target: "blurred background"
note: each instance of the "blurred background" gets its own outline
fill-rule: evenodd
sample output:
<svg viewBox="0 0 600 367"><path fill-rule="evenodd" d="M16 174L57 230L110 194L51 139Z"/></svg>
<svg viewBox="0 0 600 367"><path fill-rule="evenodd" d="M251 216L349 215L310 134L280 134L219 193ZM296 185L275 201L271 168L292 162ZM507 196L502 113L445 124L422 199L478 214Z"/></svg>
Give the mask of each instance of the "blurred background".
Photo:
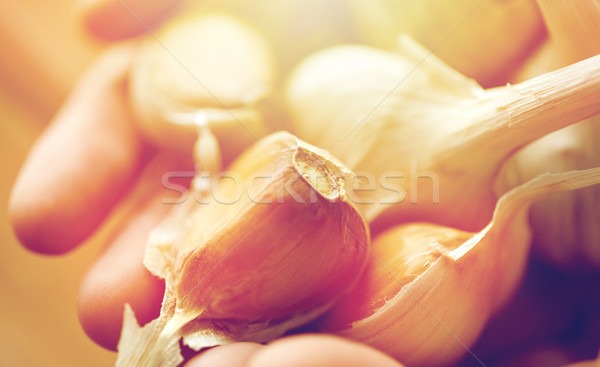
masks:
<svg viewBox="0 0 600 367"><path fill-rule="evenodd" d="M3 51L0 60L0 165L2 172L0 187L0 290L0 366L106 366L114 364L114 354L97 346L85 336L77 320L76 301L79 282L86 269L100 250L99 244L92 240L80 249L65 256L53 258L34 254L21 247L14 236L9 225L6 210L11 189L19 169L30 147L52 117L83 70L101 49L101 45L86 37L73 17L73 0L4 1L0 3L0 47Z"/></svg>

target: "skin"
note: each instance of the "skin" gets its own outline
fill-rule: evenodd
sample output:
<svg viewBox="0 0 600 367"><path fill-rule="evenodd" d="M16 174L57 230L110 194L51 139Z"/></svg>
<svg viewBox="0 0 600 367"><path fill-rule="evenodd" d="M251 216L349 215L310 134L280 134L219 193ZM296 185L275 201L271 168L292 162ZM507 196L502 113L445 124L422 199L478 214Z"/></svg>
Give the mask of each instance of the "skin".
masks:
<svg viewBox="0 0 600 367"><path fill-rule="evenodd" d="M383 353L371 347L335 336L312 334L306 334L283 338L270 343L265 346L252 343L238 343L212 349L194 358L187 363L185 367L226 367L302 367L306 366L317 367L358 367L362 366L401 367L402 365Z"/></svg>
<svg viewBox="0 0 600 367"><path fill-rule="evenodd" d="M107 226L109 233L101 238L105 241L105 249L82 280L78 300L78 311L81 325L89 337L103 347L115 350L120 335L124 303L131 304L139 323L144 324L158 316L164 288L163 281L151 275L141 262L148 233L164 216L170 207L162 201L175 193L166 189L160 184L163 173L176 170L191 170L193 166L190 158L157 151L146 143L138 134L127 104L127 77L136 45L126 43L108 49L84 74L64 105L29 153L13 189L9 206L9 215L15 232L23 246L37 253L52 255L65 253L76 248L101 226ZM358 366L357 361L382 366L401 366L397 362L375 349L333 336L310 335L286 338L266 346L253 343L240 343L214 348L197 355L185 366L278 366L282 365L341 366ZM92 36L107 40L120 40L141 34L145 29L124 10L124 4L149 28L155 27L172 13L179 1L156 0L151 2L135 0L90 0L80 3L77 12L81 23Z"/></svg>

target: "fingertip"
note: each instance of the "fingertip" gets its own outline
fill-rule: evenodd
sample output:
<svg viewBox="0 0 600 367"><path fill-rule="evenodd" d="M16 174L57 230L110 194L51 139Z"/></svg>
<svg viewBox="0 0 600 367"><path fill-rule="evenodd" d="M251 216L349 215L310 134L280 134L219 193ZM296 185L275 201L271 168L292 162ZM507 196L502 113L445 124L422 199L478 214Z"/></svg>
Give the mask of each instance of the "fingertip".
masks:
<svg viewBox="0 0 600 367"><path fill-rule="evenodd" d="M143 325L159 316L164 292L164 281L152 275L143 264L144 253L149 232L158 225L173 206L165 203L165 199L172 199L179 196L182 192L166 189L163 185L164 176L173 172L190 172L190 162L176 155L162 152L153 157L140 174L136 183L125 199L109 225L112 234L112 238L102 238L109 246L88 271L81 283L78 301L78 313L80 322L87 335L98 344L108 349L115 350L120 337L125 303L129 304L132 308L139 324Z"/></svg>
<svg viewBox="0 0 600 367"><path fill-rule="evenodd" d="M95 37L107 41L114 41L134 37L145 33L157 27L170 16L174 14L181 4L183 0L156 0L152 1L134 0L123 0L119 1L107 0L86 0L80 2L77 9L77 15L85 30Z"/></svg>
<svg viewBox="0 0 600 367"><path fill-rule="evenodd" d="M124 308L125 303L130 304L141 326L158 317L164 292L164 281L152 275L143 265L143 256L148 232L158 223L164 214L164 210L155 206L152 208L142 208L140 214L127 221L124 228L113 241L108 249L89 270L81 283L78 300L78 313L80 322L87 335L96 343L110 350L116 350L121 331Z"/></svg>
<svg viewBox="0 0 600 367"><path fill-rule="evenodd" d="M241 342L212 348L191 359L184 367L245 367L249 359L259 350L266 346L257 343Z"/></svg>
<svg viewBox="0 0 600 367"><path fill-rule="evenodd" d="M164 282L154 277L146 270L131 264L121 269L106 267L91 269L83 280L80 289L78 301L78 315L81 326L90 339L99 345L107 349L116 351L121 332L124 307L126 303L130 304L140 325L144 325L159 315L161 302L164 291Z"/></svg>
<svg viewBox="0 0 600 367"><path fill-rule="evenodd" d="M14 234L20 243L28 250L45 255L59 255L68 252L87 237L89 230L90 224L81 222L66 230L56 230L65 227L64 223L69 221L72 215L67 208L57 211L51 197L41 195L29 196L27 190L27 185L17 182L10 196L8 210L9 220Z"/></svg>
<svg viewBox="0 0 600 367"><path fill-rule="evenodd" d="M281 366L292 367L302 367L306 366L317 367L357 367L368 366L391 367L403 367L400 363L384 353L367 345L335 336L320 334L306 334L284 338L271 343L267 347L256 352L249 361L248 367L277 367Z"/></svg>
<svg viewBox="0 0 600 367"><path fill-rule="evenodd" d="M20 171L11 193L8 212L15 235L26 248L44 254L62 254L72 249L82 242L97 228L130 185L139 170L143 148L131 120L125 96L125 80L133 53L133 48L123 46L114 48L102 56L86 73L54 120L34 145Z"/></svg>

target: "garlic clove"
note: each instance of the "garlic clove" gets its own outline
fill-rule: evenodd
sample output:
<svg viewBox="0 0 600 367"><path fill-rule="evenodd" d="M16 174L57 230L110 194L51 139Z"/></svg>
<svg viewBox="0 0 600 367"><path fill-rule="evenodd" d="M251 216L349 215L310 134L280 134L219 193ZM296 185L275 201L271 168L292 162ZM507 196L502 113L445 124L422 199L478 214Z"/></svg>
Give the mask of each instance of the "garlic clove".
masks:
<svg viewBox="0 0 600 367"><path fill-rule="evenodd" d="M130 84L130 100L134 114L144 135L155 144L177 150L190 151L195 141L198 122L209 125L223 147L224 159L228 162L244 148L250 145L268 132L269 101L276 77L275 64L270 47L262 37L249 26L229 15L196 11L175 18L161 28L155 37L146 39L142 44L139 55L131 71Z"/></svg>
<svg viewBox="0 0 600 367"><path fill-rule="evenodd" d="M429 221L471 231L482 227L490 220L496 200L493 181L502 163L520 147L550 132L600 112L600 65L598 56L519 84L485 90L448 67L404 35L399 40L403 53L392 53L361 46L340 46L322 51L308 58L293 72L286 85L286 102L293 119L293 132L310 143L328 150L369 183L357 196L367 219L371 221L375 231L403 221Z"/></svg>
<svg viewBox="0 0 600 367"><path fill-rule="evenodd" d="M492 221L481 232L471 233L429 223L409 223L398 226L376 237L371 248L372 259L365 274L351 293L343 297L320 321L320 329L368 344L385 352L408 366L435 366L450 365L461 357L474 342L490 317L502 307L512 295L521 279L525 268L529 247L530 233L527 223L527 211L532 202L547 194L562 190L571 190L600 183L600 168L543 175L506 193L498 202Z"/></svg>
<svg viewBox="0 0 600 367"><path fill-rule="evenodd" d="M125 323L129 329L122 332L124 337L144 333L150 336L138 345L123 339L118 351L123 358L122 366L153 366L175 357L161 357L161 350L183 337L184 343L195 349L238 341L266 342L279 336L286 331L315 319L328 309L357 282L366 265L369 242L369 228L347 197L346 176L352 173L328 154L301 141L288 133L280 132L268 136L242 154L232 165L227 175L222 175L212 192L202 191L199 203L191 199L173 210L160 227L154 231L147 246L144 262L153 273L165 279L166 289L160 318L143 327L149 332L138 331L137 323L130 320ZM241 193L232 183L244 184ZM131 319L131 314L126 312L125 317Z"/></svg>
<svg viewBox="0 0 600 367"><path fill-rule="evenodd" d="M529 0L497 1L491 2L472 0L464 0L448 2L443 0L405 0L401 1L379 0L366 1L354 0L351 3L357 24L358 35L370 44L387 49L394 49L396 35L402 32L410 35L454 68L488 86L503 84L507 73L519 65L536 43L540 42L544 34L543 23L535 1Z"/></svg>

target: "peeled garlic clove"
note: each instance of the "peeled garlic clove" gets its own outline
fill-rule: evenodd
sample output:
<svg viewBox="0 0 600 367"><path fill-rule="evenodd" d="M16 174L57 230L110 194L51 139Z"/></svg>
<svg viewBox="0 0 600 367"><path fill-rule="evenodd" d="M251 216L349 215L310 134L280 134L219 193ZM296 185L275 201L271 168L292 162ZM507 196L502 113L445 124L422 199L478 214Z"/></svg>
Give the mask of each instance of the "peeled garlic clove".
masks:
<svg viewBox="0 0 600 367"><path fill-rule="evenodd" d="M192 12L169 21L154 37L149 38L143 43L138 57L132 68L130 83L130 99L134 113L144 134L156 145L189 152L196 138L197 124L208 124L222 146L225 161L229 161L243 149L268 132L265 116L269 114L267 101L271 94L276 77L274 62L270 47L262 37L249 26L228 15L216 13Z"/></svg>
<svg viewBox="0 0 600 367"><path fill-rule="evenodd" d="M435 224L419 223L399 225L375 238L371 249L372 258L365 274L356 287L325 315L320 325L321 329L368 344L389 354L408 366L435 366L450 365L466 353L480 333L490 316L506 303L520 282L526 265L530 236L527 220L527 211L532 202L549 193L561 190L571 190L600 183L600 168L587 170L543 175L510 191L499 200L492 220L481 232L471 233Z"/></svg>
<svg viewBox="0 0 600 367"><path fill-rule="evenodd" d="M483 2L474 0L464 0L448 2L443 0L404 0L400 1L380 0L367 1L353 0L351 3L358 26L358 35L371 44L388 49L395 49L395 37L402 32L410 35L454 68L486 85L504 84L504 77L526 58L533 45L540 41L544 32L543 23L535 1L527 0Z"/></svg>
<svg viewBox="0 0 600 367"><path fill-rule="evenodd" d="M160 229L173 228L164 236L155 232L147 246L144 262L152 272L166 280L166 289L161 316L142 332L134 322L126 321L123 336L135 341L135 335L144 333L151 336L138 344L122 339L119 350L123 366L163 366L163 360L177 360L178 350L172 349L168 357L161 357L162 350L183 337L184 343L195 349L237 341L265 342L278 337L288 330L306 323L321 315L355 284L366 266L369 237L369 227L347 198L346 176L352 173L327 153L283 132L270 135L242 154L232 165L227 175L221 176L215 191L200 198L207 204L189 203L176 207ZM234 184L243 185L241 193Z"/></svg>
<svg viewBox="0 0 600 367"><path fill-rule="evenodd" d="M403 53L398 54L361 46L340 46L322 51L308 58L293 72L286 85L286 101L293 119L293 131L302 139L328 150L369 183L362 192L356 192L365 214L376 230L400 222L425 220L471 231L482 228L490 219L496 200L492 183L502 163L520 147L550 132L600 112L600 55L562 69L516 85L484 90L474 82L457 73L406 36L399 38Z"/></svg>

